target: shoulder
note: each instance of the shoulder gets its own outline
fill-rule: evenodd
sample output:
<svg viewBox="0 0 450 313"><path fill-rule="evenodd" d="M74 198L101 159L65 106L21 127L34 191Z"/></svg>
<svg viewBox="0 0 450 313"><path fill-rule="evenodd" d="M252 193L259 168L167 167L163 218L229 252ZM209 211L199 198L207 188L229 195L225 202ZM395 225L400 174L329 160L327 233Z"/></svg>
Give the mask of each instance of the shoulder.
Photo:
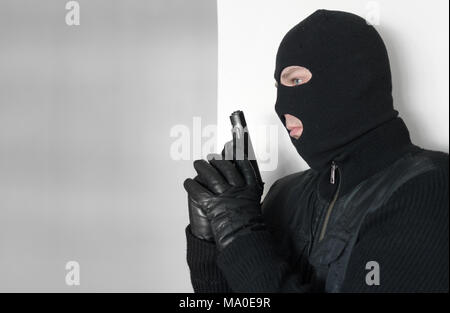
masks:
<svg viewBox="0 0 450 313"><path fill-rule="evenodd" d="M414 228L418 231L422 230L426 228L438 231L443 231L448 228L449 202L449 154L439 151L423 150L415 156L416 162L426 162L433 166L427 166L427 170L423 171L407 180L385 201L384 205L375 211L368 214L361 229L361 233L368 231L374 227L378 227L382 224L392 231L394 229L400 231L409 228Z"/></svg>
<svg viewBox="0 0 450 313"><path fill-rule="evenodd" d="M433 150L421 149L421 151L417 154L419 155L423 158L427 159L435 165L436 170L446 171L448 174L449 166L449 154L445 152Z"/></svg>
<svg viewBox="0 0 450 313"><path fill-rule="evenodd" d="M424 171L419 171L420 174L414 176L403 184L393 195L389 200L394 202L396 198L409 197L416 198L416 200L421 200L428 201L427 197L434 196L440 194L448 196L449 170L449 154L445 152L421 149L414 157L414 163L419 164L429 164Z"/></svg>
<svg viewBox="0 0 450 313"><path fill-rule="evenodd" d="M361 226L356 244L348 268L356 269L347 273L344 290L375 291L415 291L448 290L448 240L449 218L449 197L448 154L434 151L424 151L422 156L432 162L434 166L409 180L394 192L384 205L367 215ZM367 260L376 260L380 265L384 274L384 282L379 288L369 287L362 283L367 272L363 270Z"/></svg>
<svg viewBox="0 0 450 313"><path fill-rule="evenodd" d="M428 197L439 194L448 195L449 167L449 157L448 153L420 148L413 153L406 155L401 161L396 163L392 168L390 175L390 183L392 191L389 197L384 200L384 203L395 202L404 198L414 199L420 202L425 201L429 201Z"/></svg>

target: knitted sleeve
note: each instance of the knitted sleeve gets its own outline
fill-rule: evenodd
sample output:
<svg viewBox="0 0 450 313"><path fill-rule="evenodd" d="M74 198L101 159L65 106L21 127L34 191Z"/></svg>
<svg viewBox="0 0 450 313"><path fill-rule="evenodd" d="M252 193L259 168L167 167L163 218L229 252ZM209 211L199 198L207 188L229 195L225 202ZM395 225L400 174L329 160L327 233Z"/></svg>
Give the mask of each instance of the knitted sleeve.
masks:
<svg viewBox="0 0 450 313"><path fill-rule="evenodd" d="M232 290L236 292L262 293L271 292L289 292L304 293L312 291L310 285L303 284L300 278L301 275L292 270L287 261L283 260L276 252L276 246L272 236L268 231L257 231L240 237L227 247L218 257L217 264L224 274Z"/></svg>
<svg viewBox="0 0 450 313"><path fill-rule="evenodd" d="M187 261L190 271L191 282L195 292L200 293L208 293L231 292L223 275L216 264L217 251L214 243L208 242L195 237L190 230L190 226L186 226L187 250Z"/></svg>

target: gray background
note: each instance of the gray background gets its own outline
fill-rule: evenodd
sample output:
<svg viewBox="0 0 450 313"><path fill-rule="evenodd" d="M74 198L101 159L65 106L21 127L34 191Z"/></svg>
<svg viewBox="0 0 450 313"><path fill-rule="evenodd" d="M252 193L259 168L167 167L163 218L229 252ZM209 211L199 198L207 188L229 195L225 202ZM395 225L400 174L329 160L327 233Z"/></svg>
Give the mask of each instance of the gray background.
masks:
<svg viewBox="0 0 450 313"><path fill-rule="evenodd" d="M203 125L216 122L217 38L216 3L210 0L122 0L81 0L81 26L70 27L65 24L65 0L0 0L0 291L191 291L185 256L184 228L187 223L186 195L181 185L184 178L193 174L191 161L172 161L168 152L173 139L168 134L174 124L185 124L192 129L192 116L201 116ZM74 287L65 286L65 263L71 260L79 261L81 268L81 285Z"/></svg>

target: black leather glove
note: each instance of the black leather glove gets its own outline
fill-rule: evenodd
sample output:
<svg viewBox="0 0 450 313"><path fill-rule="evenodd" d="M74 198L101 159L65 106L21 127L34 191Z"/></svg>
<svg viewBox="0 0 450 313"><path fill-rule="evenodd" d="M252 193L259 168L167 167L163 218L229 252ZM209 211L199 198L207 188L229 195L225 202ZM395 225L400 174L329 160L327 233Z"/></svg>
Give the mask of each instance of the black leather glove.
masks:
<svg viewBox="0 0 450 313"><path fill-rule="evenodd" d="M215 240L219 250L222 250L238 237L265 228L261 212L260 201L263 190L263 182L259 179L260 175L256 173L254 168L249 160L221 160L219 155L209 155L210 162L203 160L198 160L194 162L194 166L202 182L202 184L195 180L191 179L186 179L184 185L189 197L203 209L211 225Z"/></svg>
<svg viewBox="0 0 450 313"><path fill-rule="evenodd" d="M207 218L206 214L201 207L201 205L197 202L188 194L188 203L190 226L190 230L193 235L198 238L204 240L214 242L214 237L209 220ZM201 180L198 176L194 178L194 182L195 181L201 184Z"/></svg>

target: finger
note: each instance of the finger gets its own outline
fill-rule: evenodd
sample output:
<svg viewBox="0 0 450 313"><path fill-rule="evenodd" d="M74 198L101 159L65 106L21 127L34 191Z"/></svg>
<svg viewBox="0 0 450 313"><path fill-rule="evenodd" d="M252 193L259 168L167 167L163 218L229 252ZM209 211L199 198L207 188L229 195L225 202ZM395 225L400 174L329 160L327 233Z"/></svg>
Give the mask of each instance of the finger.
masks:
<svg viewBox="0 0 450 313"><path fill-rule="evenodd" d="M256 174L249 160L236 160L236 165L239 169L247 185L259 185L257 179Z"/></svg>
<svg viewBox="0 0 450 313"><path fill-rule="evenodd" d="M189 178L184 181L183 185L188 194L194 201L199 202L200 202L205 199L209 198L213 196L211 192L194 180L190 178Z"/></svg>
<svg viewBox="0 0 450 313"><path fill-rule="evenodd" d="M210 164L204 160L198 160L194 162L194 167L203 182L205 183L206 187L214 193L219 194L225 192L230 186L222 175Z"/></svg>
<svg viewBox="0 0 450 313"><path fill-rule="evenodd" d="M203 180L202 179L199 175L196 176L192 179L197 182L201 185L206 186L206 182Z"/></svg>
<svg viewBox="0 0 450 313"><path fill-rule="evenodd" d="M210 163L216 168L218 169L218 170L231 186L245 186L245 182L243 177L242 176L239 172L239 171L232 162L227 160L223 160L211 159Z"/></svg>
<svg viewBox="0 0 450 313"><path fill-rule="evenodd" d="M223 156L220 154L215 153L211 153L207 155L207 160L210 161L214 159L215 160L223 160Z"/></svg>
<svg viewBox="0 0 450 313"><path fill-rule="evenodd" d="M233 140L226 142L222 151L222 155L223 159L228 160L232 160L234 159L233 148Z"/></svg>

